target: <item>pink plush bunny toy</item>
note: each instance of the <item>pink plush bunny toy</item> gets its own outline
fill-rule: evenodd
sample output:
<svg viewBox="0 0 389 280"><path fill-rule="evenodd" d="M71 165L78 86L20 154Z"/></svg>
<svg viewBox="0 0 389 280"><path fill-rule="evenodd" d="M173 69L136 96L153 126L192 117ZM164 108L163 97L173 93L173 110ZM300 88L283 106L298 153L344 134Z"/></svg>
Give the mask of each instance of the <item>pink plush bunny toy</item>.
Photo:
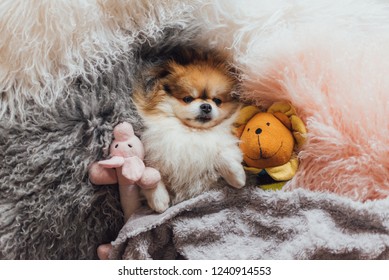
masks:
<svg viewBox="0 0 389 280"><path fill-rule="evenodd" d="M114 184L118 183L121 203L123 209L125 221L129 218L140 205L139 196L139 190L137 186L145 189L154 188L161 179L160 173L156 169L149 167L145 167L143 162L144 156L144 148L139 138L135 135L131 124L124 122L119 124L115 127L113 132L114 138L110 146L110 158L93 164L89 170L89 177L91 182L96 185L109 184Z"/></svg>
<svg viewBox="0 0 389 280"><path fill-rule="evenodd" d="M140 207L139 190L138 186L144 189L148 189L156 187L161 178L159 171L150 167L145 167L143 162L144 156L144 147L140 140L134 133L132 125L126 122L118 124L113 130L114 139L110 146L110 158L106 160L100 161L92 164L89 170L89 179L93 184L100 185L114 184L118 183L119 187L120 200L124 216L125 222L134 213L136 209ZM98 249L98 254L101 259L107 259L111 248L111 244L103 244Z"/></svg>

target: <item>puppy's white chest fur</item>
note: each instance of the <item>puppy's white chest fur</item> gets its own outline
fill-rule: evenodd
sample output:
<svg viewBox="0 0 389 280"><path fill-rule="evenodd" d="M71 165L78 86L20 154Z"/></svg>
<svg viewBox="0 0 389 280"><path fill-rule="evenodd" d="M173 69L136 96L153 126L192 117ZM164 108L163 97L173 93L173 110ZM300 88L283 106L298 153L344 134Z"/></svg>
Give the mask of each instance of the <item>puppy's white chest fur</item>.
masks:
<svg viewBox="0 0 389 280"><path fill-rule="evenodd" d="M146 122L147 128L142 137L146 152L146 159L147 165L157 168L161 173L164 182L172 197L172 202L176 203L192 197L201 193L206 190L210 189L215 182L223 175L231 171L228 167L231 161L237 162L239 165L242 159L240 151L237 145L237 138L231 134L231 121L227 120L216 126L209 129L196 129L190 128L182 124L177 118L167 117L163 118L154 118ZM237 171L241 175L243 169L239 166Z"/></svg>

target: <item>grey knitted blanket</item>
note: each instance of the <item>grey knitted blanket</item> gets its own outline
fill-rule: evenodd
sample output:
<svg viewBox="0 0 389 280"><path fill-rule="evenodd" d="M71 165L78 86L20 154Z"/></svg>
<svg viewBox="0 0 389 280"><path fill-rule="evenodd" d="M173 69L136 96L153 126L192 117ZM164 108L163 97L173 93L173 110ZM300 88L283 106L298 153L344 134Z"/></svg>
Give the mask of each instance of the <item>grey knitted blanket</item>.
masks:
<svg viewBox="0 0 389 280"><path fill-rule="evenodd" d="M160 215L151 213L146 209L142 209L127 222L113 243L114 249L111 258L136 259L248 259L389 259L389 200L362 203L326 193L314 193L303 189L289 192L279 191L264 191L255 187L247 187L241 190L226 187L218 190L211 191L172 207Z"/></svg>

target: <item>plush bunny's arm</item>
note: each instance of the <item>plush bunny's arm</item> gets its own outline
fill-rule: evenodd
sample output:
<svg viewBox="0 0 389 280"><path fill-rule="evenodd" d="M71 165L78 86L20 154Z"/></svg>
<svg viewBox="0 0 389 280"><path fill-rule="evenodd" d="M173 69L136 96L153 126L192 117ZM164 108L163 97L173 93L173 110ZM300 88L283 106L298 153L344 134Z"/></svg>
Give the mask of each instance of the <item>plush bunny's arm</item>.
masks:
<svg viewBox="0 0 389 280"><path fill-rule="evenodd" d="M139 180L142 176L145 170L145 166L142 160L138 157L135 156L133 157L126 158L122 168L122 175L127 179L135 182Z"/></svg>
<svg viewBox="0 0 389 280"><path fill-rule="evenodd" d="M148 189L155 188L161 179L161 176L159 171L155 169L150 167L146 167L144 172L141 178L137 183L140 187L144 189Z"/></svg>
<svg viewBox="0 0 389 280"><path fill-rule="evenodd" d="M108 168L117 168L123 166L125 159L122 157L118 156L114 156L111 158L106 160L100 161L97 163L103 167Z"/></svg>
<svg viewBox="0 0 389 280"><path fill-rule="evenodd" d="M117 175L115 169L109 169L105 168L97 163L93 163L90 168L89 171L89 178L92 183L96 185L105 185L116 184L118 181Z"/></svg>

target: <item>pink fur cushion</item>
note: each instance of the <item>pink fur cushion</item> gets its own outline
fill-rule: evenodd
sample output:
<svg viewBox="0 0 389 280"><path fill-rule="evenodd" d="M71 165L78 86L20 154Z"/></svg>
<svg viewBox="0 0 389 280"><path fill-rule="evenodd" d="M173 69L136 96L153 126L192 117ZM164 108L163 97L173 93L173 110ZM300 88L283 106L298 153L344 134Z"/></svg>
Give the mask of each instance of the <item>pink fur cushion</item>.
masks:
<svg viewBox="0 0 389 280"><path fill-rule="evenodd" d="M244 87L242 98L265 108L275 101L283 100L291 102L307 125L309 139L299 154L301 164L295 177L286 185L285 189L305 188L316 191L329 191L361 201L384 198L389 194L389 23L389 4L385 1L367 1L363 0L343 1L308 1L302 0L292 1L249 1L246 5L230 0L216 0L211 9L203 11L208 26L207 39L211 38L232 51L238 67L242 70Z"/></svg>
<svg viewBox="0 0 389 280"><path fill-rule="evenodd" d="M311 35L312 42L301 44L300 48L280 53L269 61L268 67L259 76L248 76L243 97L265 107L275 100L287 100L295 105L299 114L306 123L309 134L308 141L299 154L301 164L295 177L286 185L286 189L305 188L316 191L330 191L358 200L381 199L389 195L389 78L389 54L387 46L380 46L375 42L359 41L351 35L345 37L333 35L324 40Z"/></svg>

